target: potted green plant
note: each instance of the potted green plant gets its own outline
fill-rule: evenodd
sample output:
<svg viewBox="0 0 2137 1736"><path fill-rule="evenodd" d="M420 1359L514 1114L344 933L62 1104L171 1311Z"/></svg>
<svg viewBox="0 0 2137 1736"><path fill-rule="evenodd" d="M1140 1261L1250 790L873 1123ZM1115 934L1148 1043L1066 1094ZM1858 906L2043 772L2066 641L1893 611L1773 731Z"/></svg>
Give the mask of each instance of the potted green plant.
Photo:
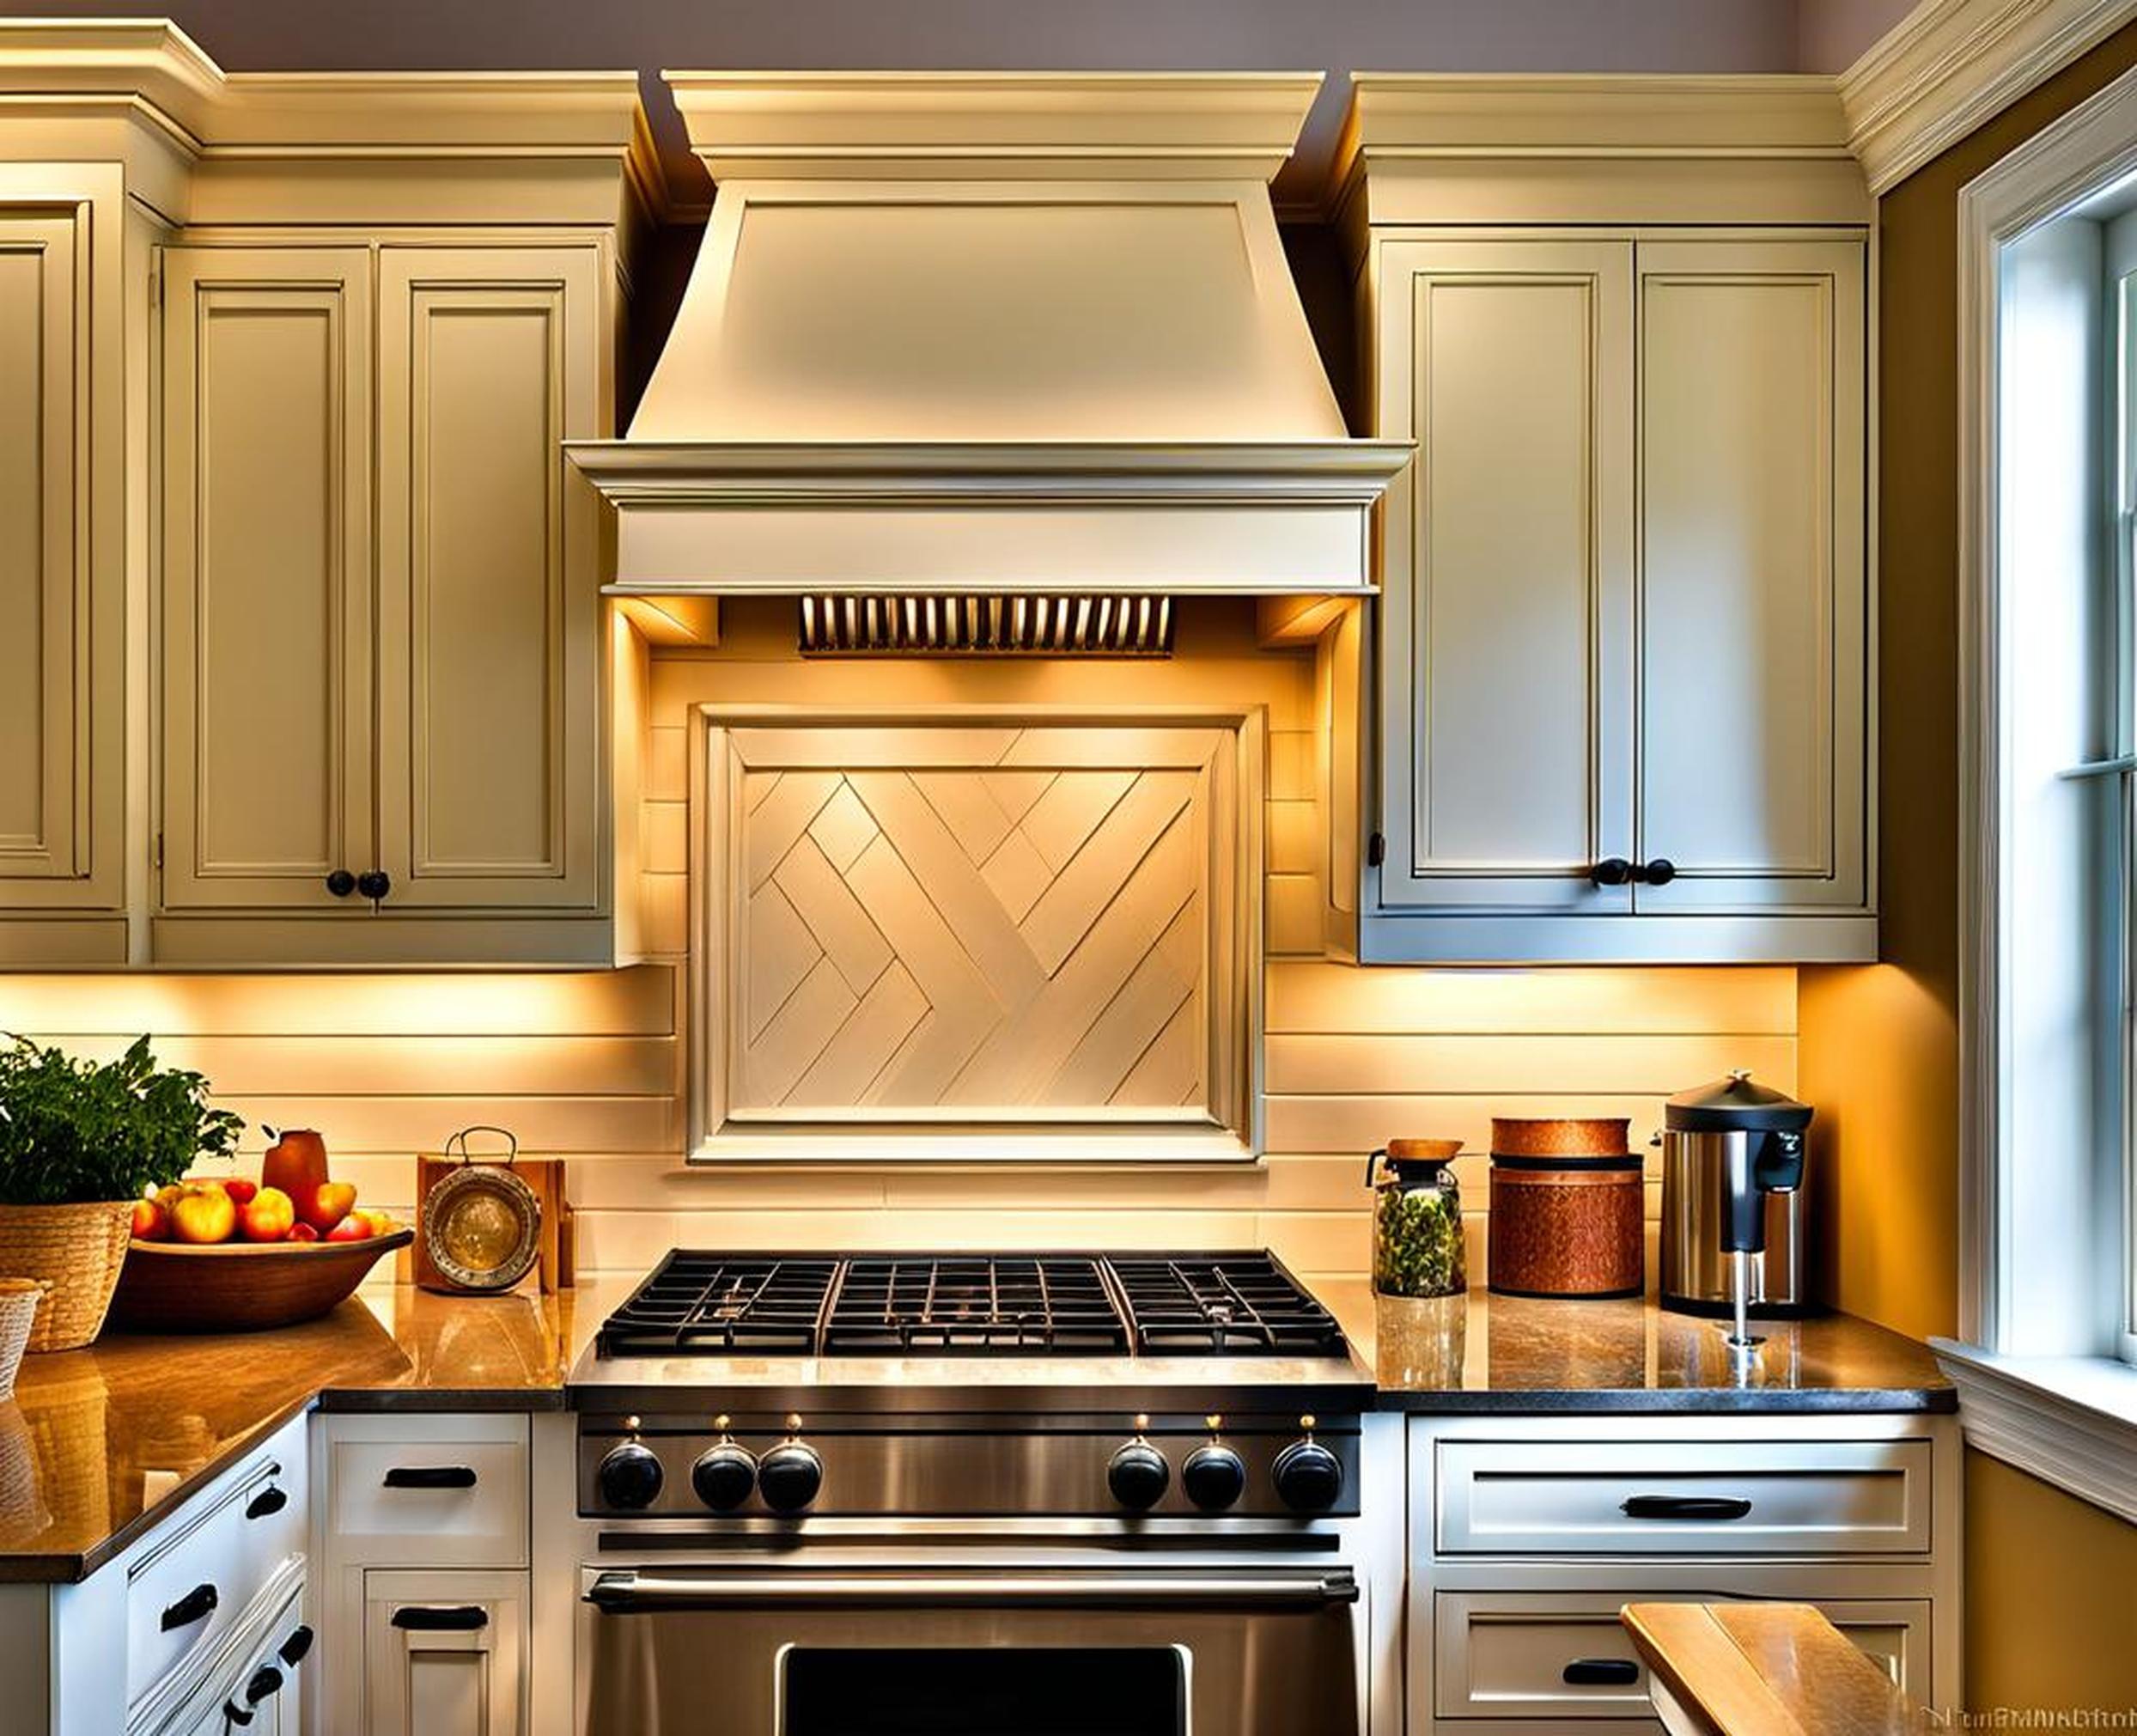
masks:
<svg viewBox="0 0 2137 1736"><path fill-rule="evenodd" d="M243 1124L237 1115L210 1106L207 1081L197 1072L158 1069L145 1035L113 1062L82 1061L18 1037L0 1051L0 1275L49 1280L52 1286L33 1329L31 1350L65 1350L92 1342L102 1326L127 1249L134 1204L149 1191L182 1179L199 1155L228 1156Z"/></svg>

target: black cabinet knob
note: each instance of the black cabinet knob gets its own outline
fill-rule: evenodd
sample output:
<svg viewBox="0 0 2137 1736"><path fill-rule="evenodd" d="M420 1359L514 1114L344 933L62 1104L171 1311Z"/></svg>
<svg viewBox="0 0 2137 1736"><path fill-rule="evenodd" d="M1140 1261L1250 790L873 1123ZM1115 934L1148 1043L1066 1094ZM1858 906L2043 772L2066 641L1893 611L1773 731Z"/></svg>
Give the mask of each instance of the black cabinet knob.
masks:
<svg viewBox="0 0 2137 1736"><path fill-rule="evenodd" d="M1666 886L1677 877L1677 868L1668 858L1656 857L1645 865L1637 876L1645 884L1654 886Z"/></svg>
<svg viewBox="0 0 2137 1736"><path fill-rule="evenodd" d="M1207 1512L1221 1511L1235 1504L1245 1492L1246 1477L1244 1463L1235 1451L1214 1441L1192 1453L1183 1465L1182 1480L1184 1491L1197 1508Z"/></svg>
<svg viewBox="0 0 2137 1736"><path fill-rule="evenodd" d="M219 1606L219 1594L214 1584L204 1582L197 1586L163 1611L160 1619L161 1630L167 1633L204 1619Z"/></svg>
<svg viewBox="0 0 2137 1736"><path fill-rule="evenodd" d="M813 1502L821 1489L824 1474L823 1462L815 1450L798 1440L791 1439L768 1451L758 1463L758 1486L766 1506L776 1514L791 1514L801 1512Z"/></svg>
<svg viewBox="0 0 2137 1736"><path fill-rule="evenodd" d="M278 1654L285 1665L293 1667L299 1664L308 1653L314 1641L314 1630L307 1625L300 1625L290 1632L278 1649Z"/></svg>
<svg viewBox="0 0 2137 1736"><path fill-rule="evenodd" d="M264 1489L249 1501L244 1511L247 1519L255 1520L281 1512L288 1504L288 1495L278 1487L271 1484Z"/></svg>
<svg viewBox="0 0 2137 1736"><path fill-rule="evenodd" d="M701 1501L713 1512L733 1513L748 1501L758 1483L758 1463L754 1453L731 1441L723 1440L700 1455L691 1468L692 1488Z"/></svg>
<svg viewBox="0 0 2137 1736"><path fill-rule="evenodd" d="M659 1456L641 1443L631 1440L612 1448L600 1462L596 1473L600 1497L612 1507L640 1510L649 1506L659 1495L665 1479Z"/></svg>
<svg viewBox="0 0 2137 1736"><path fill-rule="evenodd" d="M1134 1512L1148 1512L1165 1496L1171 1482L1170 1466L1163 1453L1140 1437L1118 1447L1107 1465L1107 1481L1110 1492L1120 1505Z"/></svg>
<svg viewBox="0 0 2137 1736"><path fill-rule="evenodd" d="M373 869L358 875L355 883L356 891L363 897L374 902L384 899L390 892L392 886L390 875L382 870Z"/></svg>
<svg viewBox="0 0 2137 1736"><path fill-rule="evenodd" d="M335 898L346 898L356 891L358 884L356 876L345 868L338 868L326 876L325 887Z"/></svg>
<svg viewBox="0 0 2137 1736"><path fill-rule="evenodd" d="M245 1690L245 1699L249 1705L256 1705L280 1690L283 1684L283 1672L276 1666L270 1665L259 1668L249 1680Z"/></svg>
<svg viewBox="0 0 2137 1736"><path fill-rule="evenodd" d="M1302 1513L1324 1513L1333 1507L1342 1493L1344 1480L1342 1465L1337 1455L1328 1447L1309 1438L1294 1441L1279 1453L1271 1468L1272 1481L1279 1496L1291 1510Z"/></svg>
<svg viewBox="0 0 2137 1736"><path fill-rule="evenodd" d="M1635 873L1633 864L1623 857L1611 856L1594 863L1590 869L1589 877L1592 885L1598 888L1613 888L1624 886L1635 878Z"/></svg>

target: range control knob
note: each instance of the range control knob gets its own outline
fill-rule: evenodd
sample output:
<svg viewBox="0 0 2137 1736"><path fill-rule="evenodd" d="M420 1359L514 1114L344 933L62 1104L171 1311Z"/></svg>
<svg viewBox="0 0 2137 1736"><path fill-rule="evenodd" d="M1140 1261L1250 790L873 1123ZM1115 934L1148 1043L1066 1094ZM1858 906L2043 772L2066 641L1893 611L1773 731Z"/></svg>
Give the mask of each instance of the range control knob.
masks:
<svg viewBox="0 0 2137 1736"><path fill-rule="evenodd" d="M1136 1435L1115 1451L1107 1465L1107 1483L1112 1496L1122 1507L1138 1513L1149 1511L1163 1498L1171 1483L1170 1465L1162 1453L1149 1444L1142 1432L1148 1426L1147 1416L1135 1417Z"/></svg>
<svg viewBox="0 0 2137 1736"><path fill-rule="evenodd" d="M596 1474L599 1493L605 1504L618 1508L642 1509L650 1506L661 1491L665 1477L659 1457L634 1436L612 1448L600 1462Z"/></svg>
<svg viewBox="0 0 2137 1736"><path fill-rule="evenodd" d="M764 1453L757 1467L757 1484L766 1506L778 1514L794 1514L803 1511L813 1502L820 1490L824 1476L823 1462L816 1451L800 1440L801 1418L791 1416L788 1420L789 1433L787 1441Z"/></svg>
<svg viewBox="0 0 2137 1736"><path fill-rule="evenodd" d="M1247 1479L1244 1463L1237 1452L1222 1444L1217 1434L1222 1418L1213 1416L1207 1420L1212 1434L1209 1441L1190 1455L1183 1466L1182 1484L1190 1501L1205 1513L1221 1511L1233 1506L1245 1492Z"/></svg>
<svg viewBox="0 0 2137 1736"><path fill-rule="evenodd" d="M696 1460L691 1471L692 1488L703 1504L716 1513L734 1512L746 1502L758 1483L758 1465L756 1455L733 1441L728 1432L729 1419L722 1415L715 1422L721 1432L719 1441Z"/></svg>
<svg viewBox="0 0 2137 1736"><path fill-rule="evenodd" d="M1324 1513L1333 1508L1342 1494L1344 1477L1342 1461L1336 1453L1313 1439L1314 1416L1301 1417L1302 1437L1280 1452L1271 1467L1273 1484L1280 1499L1295 1513Z"/></svg>

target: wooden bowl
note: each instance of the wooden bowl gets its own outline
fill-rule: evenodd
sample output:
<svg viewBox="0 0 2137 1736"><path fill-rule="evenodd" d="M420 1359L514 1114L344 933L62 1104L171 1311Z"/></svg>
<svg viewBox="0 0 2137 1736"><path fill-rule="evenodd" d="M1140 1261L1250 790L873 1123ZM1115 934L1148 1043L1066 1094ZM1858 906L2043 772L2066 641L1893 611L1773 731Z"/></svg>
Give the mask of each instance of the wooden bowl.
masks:
<svg viewBox="0 0 2137 1736"><path fill-rule="evenodd" d="M325 1314L350 1295L379 1258L411 1244L413 1230L405 1227L386 1234L351 1242L192 1245L134 1240L130 1246L109 1315L110 1325L133 1331L179 1333L262 1330L292 1325Z"/></svg>

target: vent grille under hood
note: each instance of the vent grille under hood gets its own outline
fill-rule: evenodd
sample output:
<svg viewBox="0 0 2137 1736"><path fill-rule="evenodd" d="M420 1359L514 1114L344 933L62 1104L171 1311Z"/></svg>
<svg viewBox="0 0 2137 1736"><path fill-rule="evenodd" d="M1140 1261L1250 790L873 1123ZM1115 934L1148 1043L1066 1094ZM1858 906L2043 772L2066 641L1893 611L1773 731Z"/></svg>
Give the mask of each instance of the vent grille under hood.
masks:
<svg viewBox="0 0 2137 1736"><path fill-rule="evenodd" d="M1320 80L1314 75L670 74L667 77L718 195L678 319L625 440L572 443L570 456L618 509L618 593L1361 594L1373 588L1373 507L1410 454L1407 443L1349 440L1298 302L1267 195Z"/></svg>

